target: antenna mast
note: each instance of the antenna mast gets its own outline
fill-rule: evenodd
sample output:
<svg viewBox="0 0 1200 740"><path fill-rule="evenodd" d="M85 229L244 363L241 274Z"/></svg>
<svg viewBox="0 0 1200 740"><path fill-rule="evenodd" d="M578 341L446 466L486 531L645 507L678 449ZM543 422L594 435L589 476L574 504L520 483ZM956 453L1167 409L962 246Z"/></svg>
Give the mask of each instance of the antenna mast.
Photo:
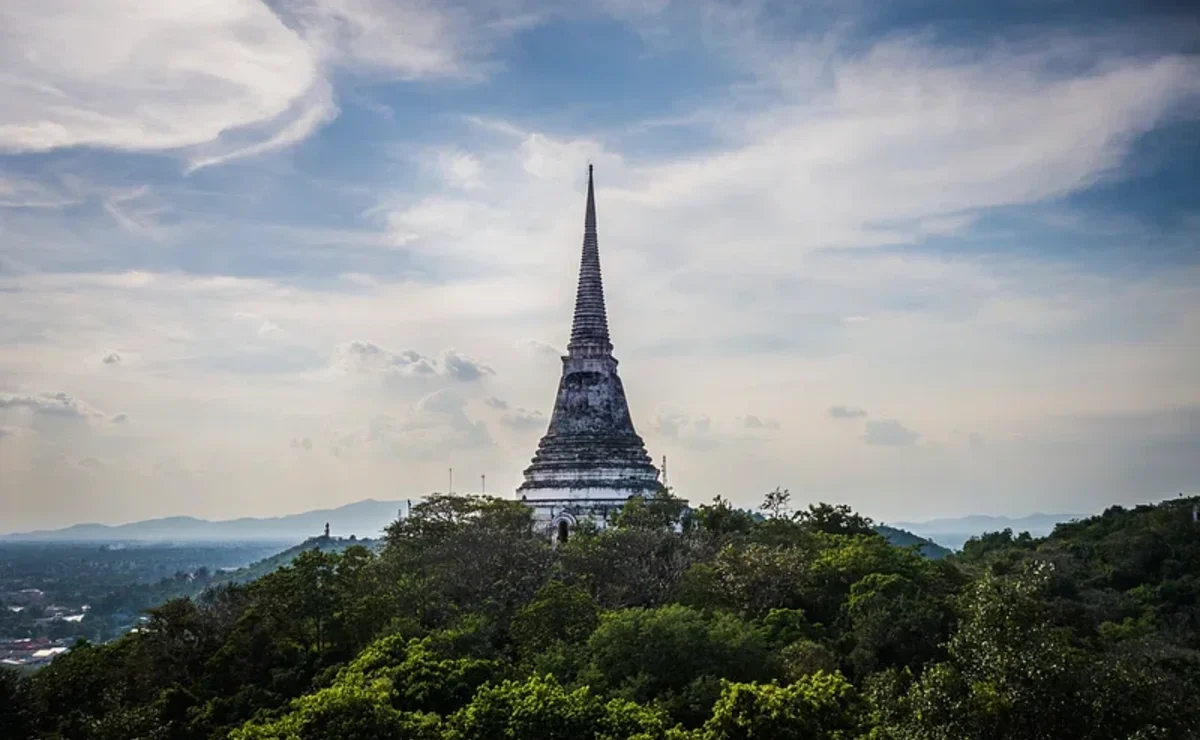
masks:
<svg viewBox="0 0 1200 740"><path fill-rule="evenodd" d="M481 495L485 494L486 490L486 475L481 473Z"/></svg>
<svg viewBox="0 0 1200 740"><path fill-rule="evenodd" d="M453 467L449 467L449 472L448 493L453 494Z"/></svg>
<svg viewBox="0 0 1200 740"><path fill-rule="evenodd" d="M667 463L667 459L666 455L663 455L662 462L662 475L663 485L664 489L668 488Z"/></svg>

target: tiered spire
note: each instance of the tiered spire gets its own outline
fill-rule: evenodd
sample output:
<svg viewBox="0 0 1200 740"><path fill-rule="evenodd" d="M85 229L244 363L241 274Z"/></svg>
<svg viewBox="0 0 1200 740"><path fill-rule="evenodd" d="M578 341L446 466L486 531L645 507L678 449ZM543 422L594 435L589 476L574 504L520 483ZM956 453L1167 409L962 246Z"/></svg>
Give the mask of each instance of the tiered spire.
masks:
<svg viewBox="0 0 1200 740"><path fill-rule="evenodd" d="M607 321L599 261L593 174L589 165L584 239L573 326L553 411L547 429L528 468L524 472L525 480L518 490L529 501L541 502L539 506L583 508L595 505L620 505L633 494L651 494L663 489L641 437L636 433L612 351Z"/></svg>
<svg viewBox="0 0 1200 740"><path fill-rule="evenodd" d="M573 326L568 349L569 355L575 357L609 356L612 350L607 323L598 247L592 166L589 164L584 238Z"/></svg>

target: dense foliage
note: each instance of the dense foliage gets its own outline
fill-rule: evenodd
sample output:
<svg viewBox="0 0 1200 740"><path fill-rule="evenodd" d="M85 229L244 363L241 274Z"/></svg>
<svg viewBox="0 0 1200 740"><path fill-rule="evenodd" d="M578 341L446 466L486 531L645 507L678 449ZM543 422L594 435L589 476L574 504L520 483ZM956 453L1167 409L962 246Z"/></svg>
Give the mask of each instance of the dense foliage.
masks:
<svg viewBox="0 0 1200 740"><path fill-rule="evenodd" d="M843 507L819 505L791 515L785 491L774 491L759 518L717 500L688 514L670 497L635 502L605 531L578 531L556 547L532 529L529 510L514 502L482 497L434 496L390 527L383 550L305 551L290 565L245 585L227 585L156 607L141 631L104 645L82 644L26 679L0 673L0 736L75 739L393 740L558 739L784 740L1163 739L1196 737L1200 728L1200 525L1193 521L1194 498L1125 510L1062 526L1044 540L1000 532L971 541L960 555L939 561L888 543L867 520Z"/></svg>

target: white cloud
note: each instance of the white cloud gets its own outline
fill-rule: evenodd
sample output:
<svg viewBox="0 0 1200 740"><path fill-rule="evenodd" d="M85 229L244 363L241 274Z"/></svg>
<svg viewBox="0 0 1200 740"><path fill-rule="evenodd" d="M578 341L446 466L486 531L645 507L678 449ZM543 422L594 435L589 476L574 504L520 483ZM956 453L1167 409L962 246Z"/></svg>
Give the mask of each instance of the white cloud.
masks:
<svg viewBox="0 0 1200 740"><path fill-rule="evenodd" d="M60 0L39 1L17 0L0 12L0 68L7 72L0 82L0 148L16 151L38 151L85 145L124 149L157 150L181 148L212 141L224 131L279 118L319 80L320 71L309 47L262 3L251 0L215 0L198 5L158 3L151 6L132 0L99 0L83 4Z"/></svg>
<svg viewBox="0 0 1200 740"><path fill-rule="evenodd" d="M776 430L780 428L780 424L778 420L773 418L765 418L754 415L745 415L741 420L744 428L751 430L763 430L765 429Z"/></svg>
<svg viewBox="0 0 1200 740"><path fill-rule="evenodd" d="M516 408L503 414L500 422L511 428L522 431L540 429L544 430L548 423L548 417L540 411L521 408Z"/></svg>
<svg viewBox="0 0 1200 740"><path fill-rule="evenodd" d="M444 353L442 361L442 373L448 377L464 382L472 382L477 381L488 375L492 375L496 372L490 367L459 353L451 348Z"/></svg>
<svg viewBox="0 0 1200 740"><path fill-rule="evenodd" d="M437 374L436 361L413 350L389 351L370 341L355 340L339 346L335 351L331 367L336 371L344 374L359 373L376 373L388 375L411 376L427 376Z"/></svg>
<svg viewBox="0 0 1200 740"><path fill-rule="evenodd" d="M704 446L711 442L710 435L712 423L710 417L703 415L692 415L678 410L666 410L659 413L652 423L652 429L659 435L667 439L681 443L685 445Z"/></svg>
<svg viewBox="0 0 1200 740"><path fill-rule="evenodd" d="M566 354L564 349L560 347L544 341L533 339L523 339L518 343L520 347L524 348L536 354L558 358Z"/></svg>
<svg viewBox="0 0 1200 740"><path fill-rule="evenodd" d="M914 444L920 439L921 435L895 420L887 419L888 420L870 421L866 423L866 432L863 437L863 441L868 445L881 446L906 446Z"/></svg>
<svg viewBox="0 0 1200 740"><path fill-rule="evenodd" d="M59 208L77 203L79 199L43 182L26 178L10 176L0 172L0 208Z"/></svg>
<svg viewBox="0 0 1200 740"><path fill-rule="evenodd" d="M285 0L272 6L258 0L214 0L198 4L156 3L151 6L137 0L95 0L82 4L64 0L13 0L0 13L0 151L31 152L81 146L143 151L187 151L193 169L285 147L304 139L338 113L330 80L336 66L401 79L443 78L480 79L486 72L485 60L494 42L520 27L493 22L503 18L486 5L472 7L422 2L396 3L379 0ZM32 202L27 193L19 201Z"/></svg>
<svg viewBox="0 0 1200 740"><path fill-rule="evenodd" d="M0 393L0 411L7 409L17 410L22 409L36 415L85 421L104 418L104 414L77 398L67 393L60 392L45 392L32 395L23 395L11 393Z"/></svg>
<svg viewBox="0 0 1200 740"><path fill-rule="evenodd" d="M861 418L866 416L867 412L860 408L841 405L836 405L829 408L828 412L831 417L835 419L846 419Z"/></svg>
<svg viewBox="0 0 1200 740"><path fill-rule="evenodd" d="M1112 58L1086 72L1064 75L1055 68L1061 60L1048 38L1015 51L997 49L981 54L936 51L911 40L883 42L859 57L824 59L832 71L833 85L741 116L741 133L721 149L647 168L638 174L628 197L660 211L671 208L669 230L677 236L658 251L658 258L682 259L699 244L739 243L738 259L769 259L776 268L797 266L803 254L821 248L913 243L935 234L960 233L980 210L1033 202L1077 191L1114 172L1135 138L1200 96L1200 61L1186 56ZM739 216L728 221L711 216L736 207Z"/></svg>
<svg viewBox="0 0 1200 740"><path fill-rule="evenodd" d="M301 449L307 452L312 450L313 445L312 440L308 437L293 437L288 445L293 449Z"/></svg>
<svg viewBox="0 0 1200 740"><path fill-rule="evenodd" d="M441 389L423 397L401 418L381 414L372 418L365 427L337 438L331 450L338 457L352 456L360 447L373 455L405 459L424 459L441 456L458 451L477 449L492 446L492 441L483 422L470 419L465 412L466 400L459 394L449 389Z"/></svg>
<svg viewBox="0 0 1200 740"><path fill-rule="evenodd" d="M245 321L256 325L256 334L263 339L277 334L281 331L279 325L259 314L251 312L239 312L234 313L234 320Z"/></svg>
<svg viewBox="0 0 1200 740"><path fill-rule="evenodd" d="M496 373L491 367L451 349L445 351L440 362L411 349L395 351L387 349L371 341L355 340L336 347L330 368L338 375L372 375L403 378L422 377L443 377L466 383L473 383Z"/></svg>
<svg viewBox="0 0 1200 740"><path fill-rule="evenodd" d="M468 152L453 147L437 149L430 158L429 166L450 186L464 190L475 190L485 186L482 178L483 167L478 157Z"/></svg>

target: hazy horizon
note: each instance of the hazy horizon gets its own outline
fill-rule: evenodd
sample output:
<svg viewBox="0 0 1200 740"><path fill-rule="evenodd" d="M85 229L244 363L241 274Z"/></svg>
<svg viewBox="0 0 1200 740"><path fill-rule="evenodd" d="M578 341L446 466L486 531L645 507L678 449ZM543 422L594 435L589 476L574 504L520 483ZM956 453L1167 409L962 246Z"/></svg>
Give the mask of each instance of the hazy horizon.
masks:
<svg viewBox="0 0 1200 740"><path fill-rule="evenodd" d="M396 3L379 0L217 0L139 8L121 0L48 0L0 9L0 528L13 532L181 515L210 519L271 516L443 489L452 466L457 491L512 495L548 421L570 323L582 235L586 165L595 164L599 240L612 338L635 425L656 464L666 455L671 486L695 504L720 494L747 508L776 486L791 489L793 503L842 502L880 521L1064 511L1084 514L1200 490L1200 48L1195 17L1159 3L802 3L642 0Z"/></svg>
<svg viewBox="0 0 1200 740"><path fill-rule="evenodd" d="M405 498L389 499L366 498L337 505L314 508L285 510L258 515L245 515L226 517L204 517L184 512L144 518L116 518L75 521L60 525L22 530L0 530L0 537L18 534L58 531L74 527L99 526L117 528L129 525L176 519L184 519L217 524L223 524L245 520L268 521L326 512L330 513L368 503L389 504L402 504L409 501L415 502L423 497L414 496ZM1074 511L1037 510L1011 514L998 514L986 511L978 511L956 516L934 516L918 519L895 518L886 520L873 517L869 511L856 512L873 519L878 524L893 526L916 525L928 525L974 518L1010 520L1016 521L1042 517L1054 518L1087 517L1102 513L1098 508L1094 511ZM818 503L822 500L815 499L811 501L798 501L790 510L802 510L810 503ZM1167 498L1128 502L1128 506L1159 503ZM741 507L758 511L760 502L756 502ZM479 492L455 491L461 495L478 495ZM688 501L693 506L711 502L707 501Z"/></svg>

